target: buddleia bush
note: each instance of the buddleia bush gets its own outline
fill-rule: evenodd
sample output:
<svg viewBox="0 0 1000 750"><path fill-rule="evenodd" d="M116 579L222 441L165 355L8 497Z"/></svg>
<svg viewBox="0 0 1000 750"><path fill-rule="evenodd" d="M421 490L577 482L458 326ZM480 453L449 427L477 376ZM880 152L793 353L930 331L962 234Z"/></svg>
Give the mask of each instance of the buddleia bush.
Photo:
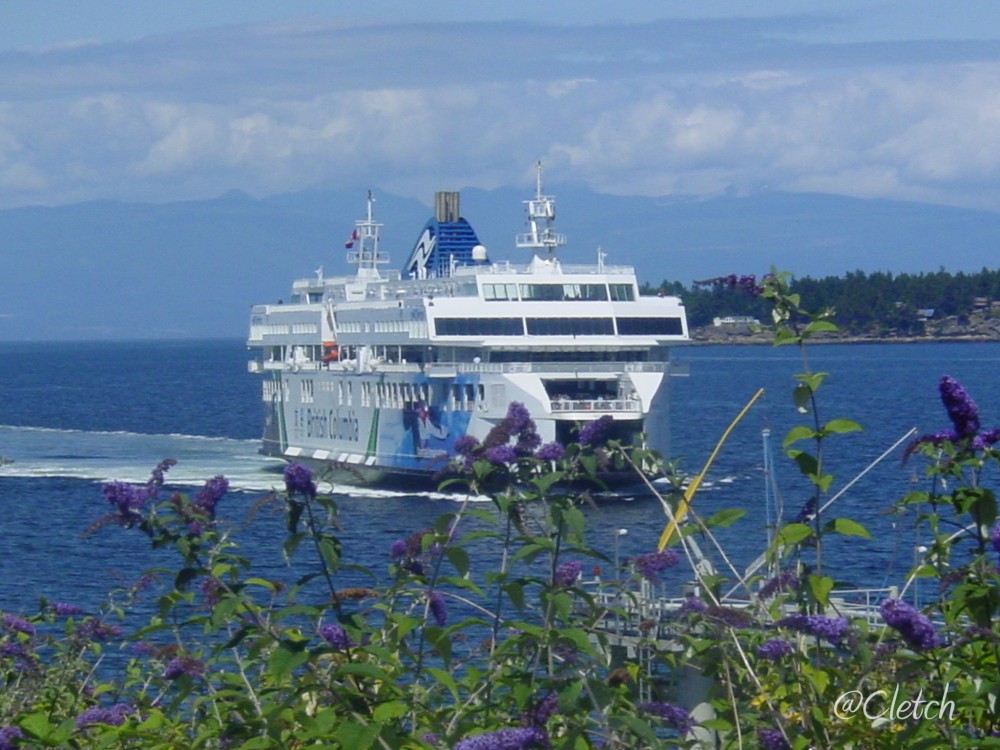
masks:
<svg viewBox="0 0 1000 750"><path fill-rule="evenodd" d="M43 601L37 612L0 612L0 748L299 748L505 750L540 748L797 748L999 747L1000 637L1000 534L994 490L1000 431L984 429L970 393L950 377L942 377L939 391L952 427L914 439L905 457L926 467L926 485L886 509L915 520L927 550L901 588L860 610L846 608L823 552L831 533L864 545L868 530L828 508L837 481L828 469L830 450L850 450L849 435L862 427L848 417L822 414L822 387L828 374L811 370L805 348L811 338L835 330L832 310L809 313L789 290L787 273L764 277L734 276L715 280L719 286L761 297L771 305L775 345L800 347L803 367L793 380L790 408L803 418L782 441L791 466L804 476L811 491L799 514L773 529L763 572L735 570L715 541L714 528L745 522L734 508L703 518L690 506L684 479L643 446L607 441L609 418L588 422L572 444L542 443L529 411L517 403L484 440L463 439L443 487L458 497L488 495L492 504L462 502L427 528L415 528L389 545L377 570L360 569L341 529L364 521L346 516L303 464L287 465L282 487L260 501L283 512L285 573L279 579L255 572L260 563L238 545L226 520L228 483L218 476L193 492L172 491L165 481L173 461L158 465L145 485L111 482L102 489L106 510L90 527L90 534L142 533L153 547L173 554L174 565L135 574L138 584L109 593L106 605L90 613L71 603ZM615 565L586 540L587 497L605 472L631 468L648 481L648 470L666 472L667 483L648 484L675 530L604 581L588 571ZM679 569L687 569L688 591L666 608L655 596ZM906 598L917 580L937 593L922 609Z"/></svg>

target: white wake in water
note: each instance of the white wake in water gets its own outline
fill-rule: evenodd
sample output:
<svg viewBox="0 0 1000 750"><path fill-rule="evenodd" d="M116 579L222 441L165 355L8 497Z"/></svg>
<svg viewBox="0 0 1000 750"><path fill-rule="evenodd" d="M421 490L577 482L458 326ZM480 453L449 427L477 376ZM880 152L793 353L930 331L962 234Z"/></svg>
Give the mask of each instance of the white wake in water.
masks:
<svg viewBox="0 0 1000 750"><path fill-rule="evenodd" d="M0 477L69 478L106 482L115 480L133 483L143 483L148 480L151 470L164 459L173 458L178 462L167 474L168 484L199 486L206 480L218 475L226 476L232 490L264 492L283 488L282 470L285 463L258 453L259 441L174 434L142 434L126 432L98 432L0 425ZM396 498L414 495L429 499L461 500L460 496L426 492L415 493L319 483L319 491L342 493L365 498Z"/></svg>

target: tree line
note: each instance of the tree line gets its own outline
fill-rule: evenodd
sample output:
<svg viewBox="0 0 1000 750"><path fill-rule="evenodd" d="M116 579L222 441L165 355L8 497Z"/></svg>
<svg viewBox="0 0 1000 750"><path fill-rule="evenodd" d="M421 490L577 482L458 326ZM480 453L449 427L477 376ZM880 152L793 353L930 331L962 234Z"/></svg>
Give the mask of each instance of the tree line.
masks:
<svg viewBox="0 0 1000 750"><path fill-rule="evenodd" d="M811 309L834 308L836 322L844 331L897 331L901 333L915 333L921 331L926 311L933 311L932 318L938 319L951 316L966 317L981 306L982 301L1000 301L1000 269L984 268L976 273L952 273L942 269L932 273L848 272L844 277L832 276L815 279L807 276L791 280L790 293L800 295ZM689 287L675 281L665 280L655 287L645 283L640 291L644 294L662 293L682 297L691 327L711 325L714 318L733 315L754 317L764 321L769 320L769 308L766 300L709 280L693 282Z"/></svg>

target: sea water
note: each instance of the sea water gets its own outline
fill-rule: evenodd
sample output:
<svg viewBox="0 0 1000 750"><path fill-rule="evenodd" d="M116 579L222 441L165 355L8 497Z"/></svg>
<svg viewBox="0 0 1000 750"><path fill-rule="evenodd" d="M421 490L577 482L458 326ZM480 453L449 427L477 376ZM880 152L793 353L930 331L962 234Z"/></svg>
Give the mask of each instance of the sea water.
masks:
<svg viewBox="0 0 1000 750"><path fill-rule="evenodd" d="M266 505L251 513L272 490L281 488L281 463L257 454L261 417L259 377L246 371L247 350L240 341L0 344L0 456L11 462L0 466L0 611L31 611L42 597L96 607L110 587L127 584L149 567L174 563L168 551L151 552L140 534L112 527L84 533L108 508L100 493L102 483L113 480L144 482L155 465L168 456L179 462L168 474L168 484L187 490L218 474L229 478L231 490L218 509L260 575L281 577L285 564L280 551L285 532L280 514ZM908 489L927 486L919 459L902 462L902 449L888 450L915 427L920 434L949 427L935 387L942 374L951 374L968 388L980 407L984 428L1000 425L1000 344L971 344L825 345L810 348L808 367L830 373L818 395L819 419L849 418L862 423L864 432L832 437L824 453L824 469L835 476L833 492L856 480L827 514L854 518L870 528L874 538L833 540L825 550L825 566L840 579L863 587L901 583L921 542L910 518L885 513ZM694 346L675 349L674 359L687 365L689 376L672 378L672 459L690 475L701 470L719 438L759 387L766 393L732 431L695 498L695 508L704 517L730 506L746 509L746 515L731 528L719 530L719 540L737 567L749 564L766 546L769 526L780 512L786 520L796 514L811 492L781 448L787 430L812 418L796 411L790 394L804 363L795 347L737 346ZM456 511L467 498L437 493L335 486L324 487L340 504L346 557L385 578L390 543L430 524L442 513ZM639 491L603 497L585 507L590 543L610 558L623 558L654 550L665 521L658 498ZM497 562L480 544L483 565ZM763 469L773 460L771 476Z"/></svg>

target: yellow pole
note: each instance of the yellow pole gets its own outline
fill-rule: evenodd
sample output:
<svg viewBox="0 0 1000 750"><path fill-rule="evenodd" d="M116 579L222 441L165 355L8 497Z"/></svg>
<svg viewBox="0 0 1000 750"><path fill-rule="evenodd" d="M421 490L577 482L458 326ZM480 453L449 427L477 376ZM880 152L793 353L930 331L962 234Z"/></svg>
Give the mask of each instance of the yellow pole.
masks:
<svg viewBox="0 0 1000 750"><path fill-rule="evenodd" d="M711 454L701 472L690 482L683 495L674 514L674 519L668 523L659 540L658 551L662 551L676 532L679 524L685 517L692 499L720 450L732 431L754 404L764 393L764 389L760 388L754 395L724 432Z"/></svg>

